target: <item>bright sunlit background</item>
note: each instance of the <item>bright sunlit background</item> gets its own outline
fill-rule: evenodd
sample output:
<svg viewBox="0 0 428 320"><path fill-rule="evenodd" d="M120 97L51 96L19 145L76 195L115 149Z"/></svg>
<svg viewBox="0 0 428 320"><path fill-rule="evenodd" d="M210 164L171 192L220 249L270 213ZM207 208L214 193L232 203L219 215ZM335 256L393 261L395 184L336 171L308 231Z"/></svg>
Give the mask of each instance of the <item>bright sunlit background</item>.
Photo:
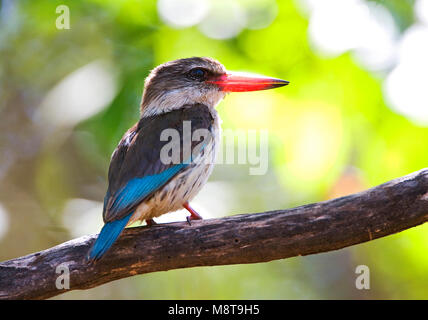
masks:
<svg viewBox="0 0 428 320"><path fill-rule="evenodd" d="M44 249L82 235L98 233L102 225L102 201L107 185L106 176L111 153L124 132L137 121L144 79L154 66L172 59L195 56L208 56L218 59L230 70L253 72L290 80L290 86L276 90L229 95L218 107L225 129L269 129L269 171L263 176L249 176L249 165L218 165L206 186L193 202L194 206L205 218L286 208L336 197L359 191L428 166L427 152L428 124L428 0L322 0L275 1L271 0L113 0L59 1L1 0L0 14L0 261L10 259ZM227 299L365 299L428 299L428 224L392 236L333 252L260 264L185 269L135 276L86 291L71 292L56 298ZM355 289L355 267L362 264L369 266L371 274L371 290ZM66 4L70 10L70 30L57 30L56 6ZM185 212L164 215L158 222L185 220Z"/></svg>

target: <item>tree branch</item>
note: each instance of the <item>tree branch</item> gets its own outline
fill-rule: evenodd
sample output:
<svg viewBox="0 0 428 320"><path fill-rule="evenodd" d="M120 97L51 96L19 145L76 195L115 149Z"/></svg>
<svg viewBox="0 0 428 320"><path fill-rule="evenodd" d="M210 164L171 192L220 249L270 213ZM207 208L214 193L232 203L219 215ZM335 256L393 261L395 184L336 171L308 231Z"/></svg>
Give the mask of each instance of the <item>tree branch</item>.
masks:
<svg viewBox="0 0 428 320"><path fill-rule="evenodd" d="M46 250L15 259L0 263L0 299L40 299L47 298L66 292L56 288L56 281L60 274L55 272L57 267L63 263L67 264L70 271L70 290L91 288L115 280L139 274L181 268L262 262L335 250L395 233L428 221L428 168L359 193L340 198L290 209L251 214L238 215L217 219L193 221L191 226L184 222L126 229L108 253L94 265L88 265L84 259L96 237L95 235L75 239Z"/></svg>

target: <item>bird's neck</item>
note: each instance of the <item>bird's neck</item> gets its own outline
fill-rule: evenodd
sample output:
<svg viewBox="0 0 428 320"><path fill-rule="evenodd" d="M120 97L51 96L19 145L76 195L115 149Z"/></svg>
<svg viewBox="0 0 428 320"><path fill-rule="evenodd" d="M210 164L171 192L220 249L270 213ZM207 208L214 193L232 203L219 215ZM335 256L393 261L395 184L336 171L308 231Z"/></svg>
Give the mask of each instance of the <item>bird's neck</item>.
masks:
<svg viewBox="0 0 428 320"><path fill-rule="evenodd" d="M162 94L152 97L144 95L141 104L141 118L151 116L157 115L179 109L186 105L203 104L215 111L215 106L225 97L225 93L221 91L204 92L188 89L172 90Z"/></svg>

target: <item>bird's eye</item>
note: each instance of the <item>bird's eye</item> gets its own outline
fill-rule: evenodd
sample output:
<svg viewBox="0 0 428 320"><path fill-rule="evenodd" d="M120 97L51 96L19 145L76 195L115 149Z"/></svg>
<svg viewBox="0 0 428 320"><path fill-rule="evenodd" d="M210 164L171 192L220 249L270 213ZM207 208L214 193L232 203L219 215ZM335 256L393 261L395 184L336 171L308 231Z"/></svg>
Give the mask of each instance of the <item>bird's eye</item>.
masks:
<svg viewBox="0 0 428 320"><path fill-rule="evenodd" d="M192 79L199 80L204 80L206 75L206 70L205 70L201 68L195 68L189 71L189 75Z"/></svg>

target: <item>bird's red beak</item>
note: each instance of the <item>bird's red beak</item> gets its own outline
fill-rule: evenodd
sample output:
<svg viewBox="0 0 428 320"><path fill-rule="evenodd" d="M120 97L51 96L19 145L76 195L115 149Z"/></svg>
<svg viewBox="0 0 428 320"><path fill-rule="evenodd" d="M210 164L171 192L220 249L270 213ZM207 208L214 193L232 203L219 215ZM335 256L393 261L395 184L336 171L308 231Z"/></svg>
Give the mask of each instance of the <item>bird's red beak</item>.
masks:
<svg viewBox="0 0 428 320"><path fill-rule="evenodd" d="M273 78L258 76L250 76L232 73L227 73L206 82L216 84L222 91L231 92L242 92L263 90L275 88L287 85L289 82L284 80Z"/></svg>

